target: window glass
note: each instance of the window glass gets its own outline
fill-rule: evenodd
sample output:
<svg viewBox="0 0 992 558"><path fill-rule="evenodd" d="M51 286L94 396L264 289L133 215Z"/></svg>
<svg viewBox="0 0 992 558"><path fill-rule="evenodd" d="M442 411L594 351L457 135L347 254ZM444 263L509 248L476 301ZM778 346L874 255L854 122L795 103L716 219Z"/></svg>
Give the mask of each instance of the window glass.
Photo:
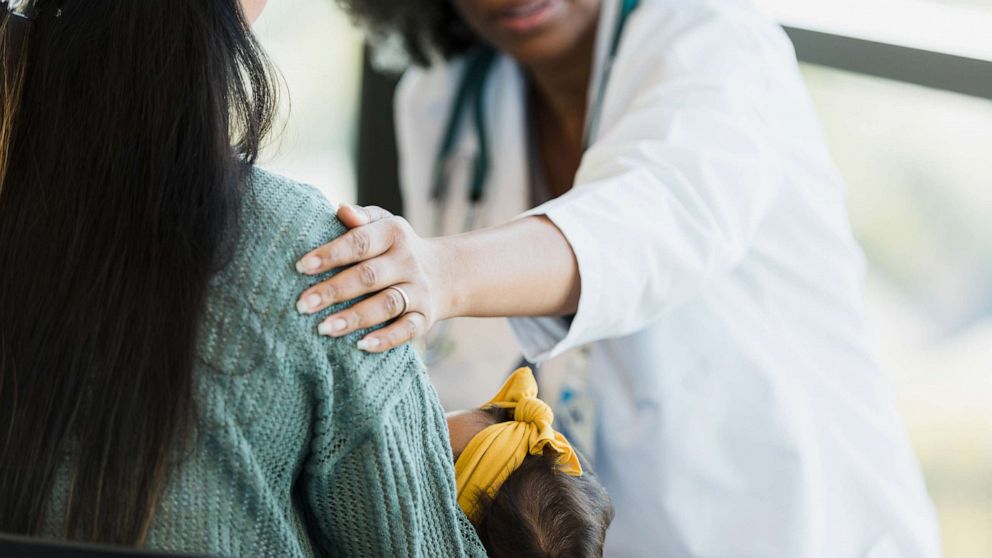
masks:
<svg viewBox="0 0 992 558"><path fill-rule="evenodd" d="M318 187L334 201L353 201L355 187L353 151L361 66L361 42L359 34L331 0L281 0L270 2L254 29L283 79L280 118L272 135L271 143L262 158L261 165L275 172Z"/></svg>
<svg viewBox="0 0 992 558"><path fill-rule="evenodd" d="M925 472L930 492L937 505L947 557L986 558L992 555L992 406L992 196L992 102L985 100L806 65L803 70L826 133L833 156L847 180L852 224L870 262L868 300L885 370L890 375L900 409Z"/></svg>

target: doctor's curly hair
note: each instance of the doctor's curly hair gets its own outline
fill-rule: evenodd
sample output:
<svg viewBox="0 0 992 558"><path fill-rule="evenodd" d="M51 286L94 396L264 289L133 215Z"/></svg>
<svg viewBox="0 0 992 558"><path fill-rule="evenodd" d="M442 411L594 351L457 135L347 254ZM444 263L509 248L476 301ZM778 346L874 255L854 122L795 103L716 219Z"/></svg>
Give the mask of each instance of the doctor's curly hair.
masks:
<svg viewBox="0 0 992 558"><path fill-rule="evenodd" d="M413 63L423 66L430 65L432 57L452 58L469 50L478 40L456 11L449 0L335 0L369 35L372 42L376 43L391 39L398 39L405 53Z"/></svg>

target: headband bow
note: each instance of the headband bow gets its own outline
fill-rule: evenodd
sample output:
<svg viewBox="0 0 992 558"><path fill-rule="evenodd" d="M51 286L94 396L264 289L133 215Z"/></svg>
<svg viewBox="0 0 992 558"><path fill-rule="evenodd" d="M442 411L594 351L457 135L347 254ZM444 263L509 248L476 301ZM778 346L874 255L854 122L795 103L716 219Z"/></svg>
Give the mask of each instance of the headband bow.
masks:
<svg viewBox="0 0 992 558"><path fill-rule="evenodd" d="M530 368L520 368L511 375L496 396L482 407L496 407L513 410L513 420L492 425L484 429L471 440L460 455L455 467L455 472L459 504L471 521L478 521L479 498L483 493L492 499L510 475L520 467L527 455L542 455L547 446L559 453L558 463L560 472L573 476L582 476L582 469L577 455L566 438L551 427L554 416L548 404L537 398L538 387Z"/></svg>

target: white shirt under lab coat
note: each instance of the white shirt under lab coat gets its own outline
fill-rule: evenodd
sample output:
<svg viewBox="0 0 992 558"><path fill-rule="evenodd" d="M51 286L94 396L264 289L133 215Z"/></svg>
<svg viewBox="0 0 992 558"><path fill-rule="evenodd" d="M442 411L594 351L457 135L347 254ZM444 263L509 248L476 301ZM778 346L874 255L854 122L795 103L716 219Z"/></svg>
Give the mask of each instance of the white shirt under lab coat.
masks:
<svg viewBox="0 0 992 558"><path fill-rule="evenodd" d="M607 536L607 557L719 557L928 558L940 555L935 515L915 459L875 358L862 298L864 263L847 221L842 181L830 159L786 35L745 0L643 0L629 20L604 98L598 133L582 160L572 191L527 213L547 215L569 240L577 258L582 283L578 311L569 327L559 318L511 319L517 343L486 341L503 355L494 365L494 386L520 352L532 360L546 360L578 346L587 349L590 388L599 405L596 471L613 498L617 516ZM406 72L396 99L402 183L408 218L422 234L431 235L431 178L438 146L463 65L457 61ZM487 82L486 116L491 136L491 170L481 224L500 224L528 210L529 190L525 85L519 68L504 56ZM616 1L604 0L590 98L594 95L617 12ZM465 133L455 152L467 160L476 151L474 133ZM465 197L456 189L450 201L456 215Z"/></svg>

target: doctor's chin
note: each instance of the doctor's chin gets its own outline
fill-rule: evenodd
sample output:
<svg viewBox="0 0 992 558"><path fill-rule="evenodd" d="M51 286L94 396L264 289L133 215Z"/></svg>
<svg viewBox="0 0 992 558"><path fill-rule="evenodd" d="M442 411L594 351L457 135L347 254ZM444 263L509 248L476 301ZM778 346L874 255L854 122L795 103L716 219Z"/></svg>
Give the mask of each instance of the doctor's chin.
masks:
<svg viewBox="0 0 992 558"><path fill-rule="evenodd" d="M992 557L992 82L992 0L0 0L0 558L202 557L291 558L987 558Z"/></svg>

